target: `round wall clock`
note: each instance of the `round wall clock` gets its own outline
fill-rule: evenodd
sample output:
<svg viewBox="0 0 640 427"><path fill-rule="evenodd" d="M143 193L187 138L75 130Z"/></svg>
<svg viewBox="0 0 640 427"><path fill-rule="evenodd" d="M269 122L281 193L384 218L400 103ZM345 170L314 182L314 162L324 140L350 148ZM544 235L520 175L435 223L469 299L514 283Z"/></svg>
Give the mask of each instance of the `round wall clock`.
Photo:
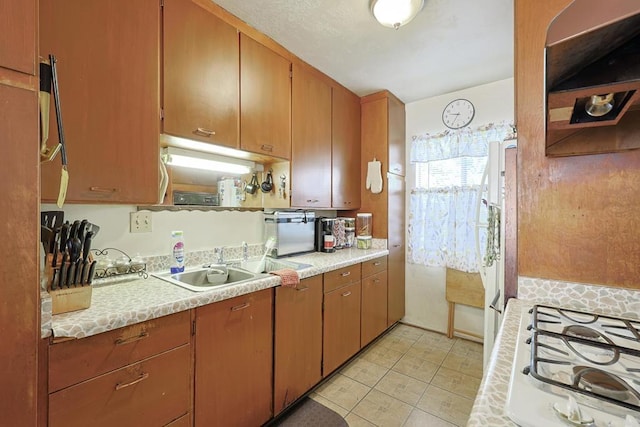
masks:
<svg viewBox="0 0 640 427"><path fill-rule="evenodd" d="M455 129L459 129L468 125L473 120L475 113L474 105L468 99L457 99L450 102L444 109L442 115L442 121L448 128Z"/></svg>

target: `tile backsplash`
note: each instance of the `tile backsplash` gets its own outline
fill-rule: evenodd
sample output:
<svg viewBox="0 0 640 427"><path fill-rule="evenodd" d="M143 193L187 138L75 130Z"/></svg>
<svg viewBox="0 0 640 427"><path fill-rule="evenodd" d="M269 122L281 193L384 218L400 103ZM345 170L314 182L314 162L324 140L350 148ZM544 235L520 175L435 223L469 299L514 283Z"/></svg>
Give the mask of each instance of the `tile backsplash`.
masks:
<svg viewBox="0 0 640 427"><path fill-rule="evenodd" d="M551 305L615 315L636 319L640 318L640 290L617 288L602 286L520 276L518 280L518 299L530 301L536 303L545 303Z"/></svg>

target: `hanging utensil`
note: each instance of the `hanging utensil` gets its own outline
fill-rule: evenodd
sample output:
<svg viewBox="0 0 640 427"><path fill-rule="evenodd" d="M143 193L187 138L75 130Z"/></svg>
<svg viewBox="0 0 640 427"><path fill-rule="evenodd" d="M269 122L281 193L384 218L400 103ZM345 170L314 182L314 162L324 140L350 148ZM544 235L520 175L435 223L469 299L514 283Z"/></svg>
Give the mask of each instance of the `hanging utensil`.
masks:
<svg viewBox="0 0 640 427"><path fill-rule="evenodd" d="M273 187L272 169L270 169L267 173L265 180L261 185L261 191L264 193L268 193L272 191Z"/></svg>
<svg viewBox="0 0 640 427"><path fill-rule="evenodd" d="M40 150L40 154L41 162L45 162L53 160L61 148L61 144L58 144L54 147L48 147L47 143L49 135L50 107L50 103L52 83L52 72L51 65L45 61L40 63L40 90L39 94L40 112L40 139L41 143Z"/></svg>
<svg viewBox="0 0 640 427"><path fill-rule="evenodd" d="M56 65L56 59L54 55L50 53L49 57L51 65L52 84L57 122L58 133L60 144L62 168L61 169L61 176L59 193L57 201L57 205L60 209L63 206L66 196L69 178L67 167L67 155L64 136L64 132L62 118L58 83Z"/></svg>

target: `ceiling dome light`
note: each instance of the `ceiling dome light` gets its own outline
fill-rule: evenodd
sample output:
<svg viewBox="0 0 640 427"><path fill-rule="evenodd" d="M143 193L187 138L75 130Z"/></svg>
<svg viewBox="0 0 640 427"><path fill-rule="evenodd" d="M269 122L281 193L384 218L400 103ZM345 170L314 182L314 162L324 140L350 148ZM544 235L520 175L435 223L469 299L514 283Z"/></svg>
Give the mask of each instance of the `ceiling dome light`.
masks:
<svg viewBox="0 0 640 427"><path fill-rule="evenodd" d="M397 29L411 21L421 10L424 4L424 0L371 0L371 11L378 22L384 26Z"/></svg>

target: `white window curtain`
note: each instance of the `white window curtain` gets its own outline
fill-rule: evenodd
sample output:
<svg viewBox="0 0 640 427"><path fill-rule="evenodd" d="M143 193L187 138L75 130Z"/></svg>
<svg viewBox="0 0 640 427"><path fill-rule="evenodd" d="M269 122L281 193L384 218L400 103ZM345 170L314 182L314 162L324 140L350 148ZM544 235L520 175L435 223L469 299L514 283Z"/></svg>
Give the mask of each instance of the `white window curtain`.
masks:
<svg viewBox="0 0 640 427"><path fill-rule="evenodd" d="M513 132L512 124L503 123L486 125L472 130L467 128L455 131L447 131L442 134L414 136L411 148L411 162L416 165L418 179L416 185L411 191L410 200L408 260L411 263L432 266L448 267L467 272L479 272L475 238L477 204L485 190L479 186L482 173L478 173L478 158L485 159L481 164L486 164L489 141L502 141ZM480 228L480 247L485 249L486 229ZM486 222L486 207L483 203L480 220ZM459 158L461 161L441 162L446 160Z"/></svg>

